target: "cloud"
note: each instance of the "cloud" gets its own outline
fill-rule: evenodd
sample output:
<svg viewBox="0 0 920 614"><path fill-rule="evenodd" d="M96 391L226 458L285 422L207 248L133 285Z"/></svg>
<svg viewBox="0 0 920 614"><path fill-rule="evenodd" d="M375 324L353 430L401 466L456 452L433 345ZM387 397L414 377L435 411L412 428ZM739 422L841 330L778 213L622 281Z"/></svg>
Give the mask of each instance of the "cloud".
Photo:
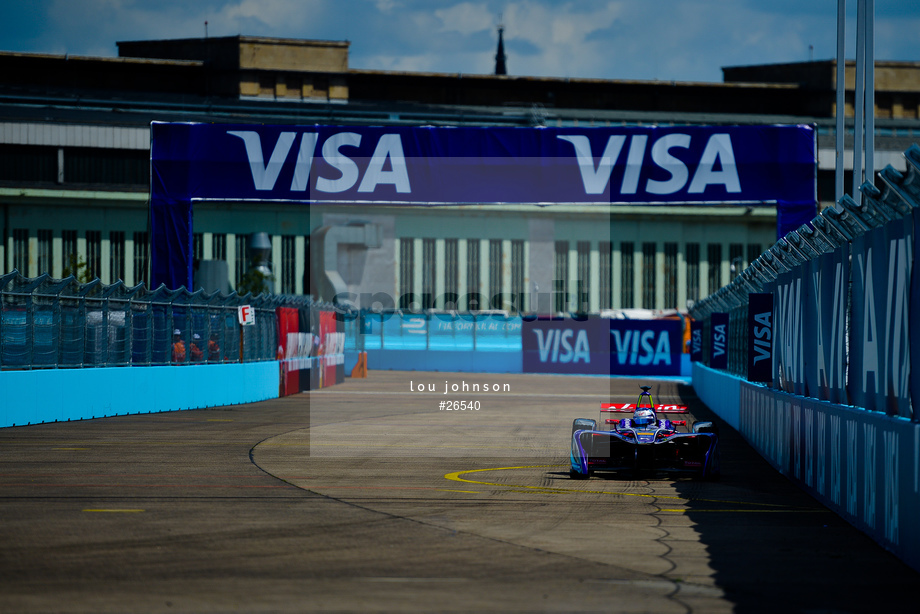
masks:
<svg viewBox="0 0 920 614"><path fill-rule="evenodd" d="M721 81L721 66L806 61L812 44L816 60L835 56L836 7L834 2L803 2L799 0L657 0L650 2L627 0L307 0L34 0L25 12L16 0L0 0L5 19L0 26L0 38L8 50L112 56L116 54L115 41L204 36L204 21L210 36L244 35L352 41L350 63L353 68L487 74L493 70L499 18L504 22L509 74L531 76ZM916 32L920 30L920 7L915 0L892 0L876 5L876 57L880 59L917 60ZM849 2L848 56L855 56L855 2Z"/></svg>
<svg viewBox="0 0 920 614"><path fill-rule="evenodd" d="M434 16L441 22L440 31L445 32L456 32L462 35L466 36L487 31L493 31L496 26L496 19L491 14L486 4L482 3L477 4L463 2L445 9L438 9L433 12Z"/></svg>

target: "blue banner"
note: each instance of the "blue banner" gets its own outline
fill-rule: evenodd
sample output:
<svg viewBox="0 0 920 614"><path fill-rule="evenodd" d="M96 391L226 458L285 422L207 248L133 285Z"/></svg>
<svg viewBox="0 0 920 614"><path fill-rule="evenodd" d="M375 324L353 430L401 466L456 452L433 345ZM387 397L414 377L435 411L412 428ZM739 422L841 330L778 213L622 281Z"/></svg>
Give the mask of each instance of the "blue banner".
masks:
<svg viewBox="0 0 920 614"><path fill-rule="evenodd" d="M906 217L870 231L852 241L852 295L848 384L847 388L853 405L907 418L911 417L910 396L910 353L909 342L910 290L913 244L911 235L912 217Z"/></svg>
<svg viewBox="0 0 920 614"><path fill-rule="evenodd" d="M912 407L920 410L920 266L916 266L916 259L920 251L920 209L913 209L909 229L912 233L914 258L911 263L912 268L911 272L910 317L909 333L910 343L911 386L911 395Z"/></svg>
<svg viewBox="0 0 920 614"><path fill-rule="evenodd" d="M525 320L522 333L523 367L525 373L557 373L611 375L680 375L682 347L681 322L676 320L610 320L593 318L585 320L564 319L544 320Z"/></svg>
<svg viewBox="0 0 920 614"><path fill-rule="evenodd" d="M703 359L703 322L698 320L691 320L690 358L691 362L701 362Z"/></svg>
<svg viewBox="0 0 920 614"><path fill-rule="evenodd" d="M795 271L782 273L776 277L774 296L774 359L775 367L773 375L774 387L784 391L802 395L805 391L805 346L804 335L805 327L804 310L805 301L802 269L798 267Z"/></svg>
<svg viewBox="0 0 920 614"><path fill-rule="evenodd" d="M713 312L710 317L710 341L709 366L714 369L728 369L729 313Z"/></svg>
<svg viewBox="0 0 920 614"><path fill-rule="evenodd" d="M814 341L804 343L805 395L840 404L847 404L846 381L846 325L849 284L849 249L846 243L831 252L813 258L803 267L804 295L803 306L805 331L814 336Z"/></svg>
<svg viewBox="0 0 920 614"><path fill-rule="evenodd" d="M815 130L810 126L627 127L607 128L480 128L289 126L152 123L151 136L152 282L174 288L191 282L191 203L195 200L235 200L436 205L499 203L654 203L679 204L729 203L780 206L813 212L816 199Z"/></svg>
<svg viewBox="0 0 920 614"><path fill-rule="evenodd" d="M756 382L772 382L773 353L773 295L769 293L750 293L749 297L748 314L748 380Z"/></svg>

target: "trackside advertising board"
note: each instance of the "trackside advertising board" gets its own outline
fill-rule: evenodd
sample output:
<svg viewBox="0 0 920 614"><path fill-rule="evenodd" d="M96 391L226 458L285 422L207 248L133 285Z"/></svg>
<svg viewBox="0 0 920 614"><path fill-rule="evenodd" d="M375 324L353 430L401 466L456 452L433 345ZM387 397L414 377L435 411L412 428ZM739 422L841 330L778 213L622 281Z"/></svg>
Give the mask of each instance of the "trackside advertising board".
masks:
<svg viewBox="0 0 920 614"><path fill-rule="evenodd" d="M164 283L171 288L192 284L192 203L197 200L426 205L517 203L554 204L728 204L777 206L780 233L814 216L816 203L815 132L813 126L700 126L577 128L273 126L242 124L152 123L151 132L152 286Z"/></svg>
<svg viewBox="0 0 920 614"><path fill-rule="evenodd" d="M612 320L591 318L585 320L565 319L543 320L525 320L522 325L523 372L610 375L681 375L682 334L681 322L677 320Z"/></svg>
<svg viewBox="0 0 920 614"><path fill-rule="evenodd" d="M910 391L911 349L909 342L910 329L916 326L916 320L911 321L911 294L911 269L914 264L913 216L908 216L900 220L890 222L853 240L851 244L852 296L849 346L852 350L849 355L847 386L850 401L857 406L907 418L912 418Z"/></svg>
<svg viewBox="0 0 920 614"><path fill-rule="evenodd" d="M755 382L772 382L773 351L773 293L749 293L748 320L748 380Z"/></svg>
<svg viewBox="0 0 920 614"><path fill-rule="evenodd" d="M723 313L717 312L711 314L710 323L710 358L709 366L715 369L728 369L728 363L729 317L729 313Z"/></svg>

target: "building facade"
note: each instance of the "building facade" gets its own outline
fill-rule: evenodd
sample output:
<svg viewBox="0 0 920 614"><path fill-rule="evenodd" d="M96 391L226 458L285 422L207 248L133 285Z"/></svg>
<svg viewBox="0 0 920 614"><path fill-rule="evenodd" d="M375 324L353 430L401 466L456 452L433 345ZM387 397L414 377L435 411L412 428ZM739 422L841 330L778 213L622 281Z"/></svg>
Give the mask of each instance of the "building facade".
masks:
<svg viewBox="0 0 920 614"><path fill-rule="evenodd" d="M551 79L490 75L458 75L354 70L348 66L348 43L241 37L119 43L118 59L0 53L0 200L2 232L0 269L35 277L46 272L57 278L71 274L131 285L149 281L150 121L179 121L308 125L605 126L724 124L815 124L818 135L818 207L833 203L834 149L834 62L816 62L779 66L726 68L723 84ZM194 259L226 263L230 288L237 288L251 265L247 243L254 232L270 234L274 292L323 296L319 271L335 269L359 306L452 309L498 308L512 311L597 312L622 309L681 309L721 287L776 241L776 212L772 207L688 206L468 205L424 208L414 207L234 202L207 202L194 205ZM877 71L876 169L888 163L904 168L899 157L920 131L920 63L880 63ZM371 226L374 240L339 245L333 254L321 248L320 229Z"/></svg>

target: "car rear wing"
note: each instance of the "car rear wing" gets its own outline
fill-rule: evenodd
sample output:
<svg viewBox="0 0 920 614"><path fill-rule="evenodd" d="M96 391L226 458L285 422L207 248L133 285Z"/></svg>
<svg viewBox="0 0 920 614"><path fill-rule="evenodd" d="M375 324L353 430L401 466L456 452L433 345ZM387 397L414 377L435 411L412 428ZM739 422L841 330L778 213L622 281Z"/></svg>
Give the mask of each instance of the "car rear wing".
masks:
<svg viewBox="0 0 920 614"><path fill-rule="evenodd" d="M602 415L606 413L634 413L638 407L636 404L625 404L601 403L600 411ZM653 408L656 413L663 413L682 414L689 413L688 407L684 405L654 405Z"/></svg>

